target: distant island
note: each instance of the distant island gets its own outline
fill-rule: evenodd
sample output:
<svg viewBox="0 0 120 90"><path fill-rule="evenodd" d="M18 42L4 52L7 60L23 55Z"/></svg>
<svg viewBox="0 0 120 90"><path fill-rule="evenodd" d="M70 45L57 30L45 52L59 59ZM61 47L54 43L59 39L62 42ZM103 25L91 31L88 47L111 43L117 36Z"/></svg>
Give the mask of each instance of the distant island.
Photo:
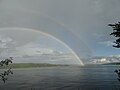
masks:
<svg viewBox="0 0 120 90"><path fill-rule="evenodd" d="M111 63L106 63L102 65L120 65L120 62L115 62Z"/></svg>
<svg viewBox="0 0 120 90"><path fill-rule="evenodd" d="M35 67L33 68L42 67L50 67L63 66L70 66L68 65L55 64L43 63L14 63L12 64L11 64L7 66L0 67L1 69L4 68L9 68L7 67L14 68L30 68Z"/></svg>

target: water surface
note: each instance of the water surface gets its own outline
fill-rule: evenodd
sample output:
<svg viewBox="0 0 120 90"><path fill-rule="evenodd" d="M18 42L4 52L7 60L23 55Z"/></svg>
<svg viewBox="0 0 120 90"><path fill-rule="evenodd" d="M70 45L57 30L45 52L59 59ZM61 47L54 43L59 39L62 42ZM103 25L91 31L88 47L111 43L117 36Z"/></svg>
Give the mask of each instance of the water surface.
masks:
<svg viewBox="0 0 120 90"><path fill-rule="evenodd" d="M32 90L120 90L120 83L117 79L117 75L114 72L114 70L119 68L119 66L110 65L106 66L98 65L96 65L92 66L82 66L84 67L76 66L58 67L53 67L35 68L29 68L13 69L14 73L15 74L9 77L7 82L4 85L2 81L0 83L0 90L31 90L31 88L33 88Z"/></svg>

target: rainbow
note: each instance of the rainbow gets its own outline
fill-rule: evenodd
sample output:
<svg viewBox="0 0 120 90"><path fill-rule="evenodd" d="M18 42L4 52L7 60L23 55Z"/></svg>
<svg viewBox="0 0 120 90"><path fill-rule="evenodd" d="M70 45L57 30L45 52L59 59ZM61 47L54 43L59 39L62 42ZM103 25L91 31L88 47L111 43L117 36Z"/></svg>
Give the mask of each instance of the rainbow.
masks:
<svg viewBox="0 0 120 90"><path fill-rule="evenodd" d="M7 27L3 28L0 28L0 30L26 30L38 32L46 36L50 37L55 40L62 44L63 45L72 52L72 53L76 58L80 64L80 65L84 66L84 64L80 58L76 53L76 52L71 49L66 43L55 37L47 33L43 32L39 30L26 28L12 27Z"/></svg>

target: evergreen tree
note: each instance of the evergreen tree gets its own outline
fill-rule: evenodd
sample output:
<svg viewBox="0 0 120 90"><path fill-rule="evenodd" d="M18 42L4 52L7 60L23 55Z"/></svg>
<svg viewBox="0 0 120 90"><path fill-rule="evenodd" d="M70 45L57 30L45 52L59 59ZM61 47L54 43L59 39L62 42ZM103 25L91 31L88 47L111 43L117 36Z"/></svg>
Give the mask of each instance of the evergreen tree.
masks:
<svg viewBox="0 0 120 90"><path fill-rule="evenodd" d="M110 24L107 26L111 26L113 28L113 32L109 35L112 35L116 37L116 40L114 41L115 45L113 45L113 47L120 48L120 22L114 24Z"/></svg>
<svg viewBox="0 0 120 90"><path fill-rule="evenodd" d="M116 39L115 41L112 41L116 44L112 46L116 48L120 48L120 22L113 24L109 24L108 26L112 27L113 31L110 35L112 35L117 38ZM116 75L117 74L119 82L120 80L120 69L116 70L115 71Z"/></svg>

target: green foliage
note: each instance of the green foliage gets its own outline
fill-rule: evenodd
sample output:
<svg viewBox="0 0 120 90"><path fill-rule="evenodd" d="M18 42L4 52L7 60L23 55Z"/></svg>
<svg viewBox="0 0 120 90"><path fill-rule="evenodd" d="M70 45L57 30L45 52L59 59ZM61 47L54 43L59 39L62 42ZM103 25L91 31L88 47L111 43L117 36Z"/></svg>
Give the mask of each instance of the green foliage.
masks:
<svg viewBox="0 0 120 90"><path fill-rule="evenodd" d="M111 24L107 25L113 28L113 32L109 35L112 35L117 38L116 39L114 42L116 45L113 45L113 47L118 48L120 48L120 22L114 24ZM117 74L119 82L120 80L120 69L116 70L115 71L116 75Z"/></svg>
<svg viewBox="0 0 120 90"><path fill-rule="evenodd" d="M120 69L116 70L115 71L116 75L117 74L119 82L120 80Z"/></svg>
<svg viewBox="0 0 120 90"><path fill-rule="evenodd" d="M0 74L1 80L5 83L8 78L8 74L9 75L14 73L10 70L12 69L10 67L9 69L5 71ZM1 61L0 64L1 67L6 66L7 66L11 63L12 63L13 58L11 57L10 57L6 59Z"/></svg>
<svg viewBox="0 0 120 90"><path fill-rule="evenodd" d="M113 47L120 48L120 22L114 24L111 24L107 25L113 28L113 32L109 35L112 35L116 37L116 40L113 42L117 45L113 45Z"/></svg>

